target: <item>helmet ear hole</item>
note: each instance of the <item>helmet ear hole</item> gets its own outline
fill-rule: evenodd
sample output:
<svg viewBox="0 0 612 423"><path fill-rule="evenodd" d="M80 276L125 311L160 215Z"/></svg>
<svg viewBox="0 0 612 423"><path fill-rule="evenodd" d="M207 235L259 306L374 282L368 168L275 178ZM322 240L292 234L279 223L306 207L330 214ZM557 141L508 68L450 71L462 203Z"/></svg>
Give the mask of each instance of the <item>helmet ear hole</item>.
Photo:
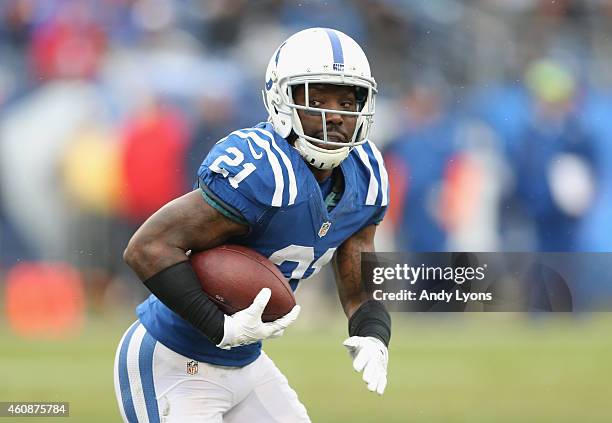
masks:
<svg viewBox="0 0 612 423"><path fill-rule="evenodd" d="M355 87L355 91L356 101L358 107L358 111L361 111L365 105L368 95L368 91L366 88L362 87Z"/></svg>

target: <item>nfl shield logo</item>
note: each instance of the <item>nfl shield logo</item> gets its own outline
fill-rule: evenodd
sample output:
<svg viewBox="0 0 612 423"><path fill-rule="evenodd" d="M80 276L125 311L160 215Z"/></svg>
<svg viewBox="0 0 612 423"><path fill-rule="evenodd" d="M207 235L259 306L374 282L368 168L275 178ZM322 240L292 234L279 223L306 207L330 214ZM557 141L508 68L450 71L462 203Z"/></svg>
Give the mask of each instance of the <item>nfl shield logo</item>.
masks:
<svg viewBox="0 0 612 423"><path fill-rule="evenodd" d="M324 222L319 231L318 234L319 237L322 237L326 235L331 225L331 222L327 221L325 222Z"/></svg>
<svg viewBox="0 0 612 423"><path fill-rule="evenodd" d="M194 375L198 373L198 362L196 361L188 361L187 364L186 368L187 374L192 375Z"/></svg>

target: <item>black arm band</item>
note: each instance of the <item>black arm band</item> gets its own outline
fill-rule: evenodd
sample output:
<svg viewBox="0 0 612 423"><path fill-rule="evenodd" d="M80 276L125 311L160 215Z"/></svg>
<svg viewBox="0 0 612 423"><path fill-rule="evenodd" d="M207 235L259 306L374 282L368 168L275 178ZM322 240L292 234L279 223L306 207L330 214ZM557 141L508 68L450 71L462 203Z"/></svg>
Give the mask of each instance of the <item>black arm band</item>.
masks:
<svg viewBox="0 0 612 423"><path fill-rule="evenodd" d="M189 261L184 261L171 266L159 272L142 283L165 305L207 336L216 345L220 343L224 334L224 314L208 297L204 292Z"/></svg>
<svg viewBox="0 0 612 423"><path fill-rule="evenodd" d="M373 300L369 300L361 305L354 313L349 320L349 336L372 336L382 341L388 347L391 335L391 319L389 314L385 308L380 302Z"/></svg>

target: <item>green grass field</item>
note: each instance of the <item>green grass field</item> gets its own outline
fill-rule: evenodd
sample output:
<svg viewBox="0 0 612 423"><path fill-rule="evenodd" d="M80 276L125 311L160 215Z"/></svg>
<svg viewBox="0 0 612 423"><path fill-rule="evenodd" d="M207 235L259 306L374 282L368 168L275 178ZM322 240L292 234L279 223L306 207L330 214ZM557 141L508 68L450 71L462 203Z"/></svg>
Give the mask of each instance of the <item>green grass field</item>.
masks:
<svg viewBox="0 0 612 423"><path fill-rule="evenodd" d="M612 418L612 316L606 315L554 318L527 318L493 313L489 314L429 316L394 314L394 332L390 354L389 385L383 398L367 392L341 344L345 334L344 322L329 324L301 322L281 339L268 342L265 349L285 374L316 422L611 422ZM13 336L4 326L0 327L0 401L70 401L71 418L54 418L53 422L120 422L113 391L112 366L116 345L131 317L111 319L91 318L85 331L78 337L67 341L26 341ZM50 421L46 419L21 418L17 422ZM0 418L0 423L11 419Z"/></svg>

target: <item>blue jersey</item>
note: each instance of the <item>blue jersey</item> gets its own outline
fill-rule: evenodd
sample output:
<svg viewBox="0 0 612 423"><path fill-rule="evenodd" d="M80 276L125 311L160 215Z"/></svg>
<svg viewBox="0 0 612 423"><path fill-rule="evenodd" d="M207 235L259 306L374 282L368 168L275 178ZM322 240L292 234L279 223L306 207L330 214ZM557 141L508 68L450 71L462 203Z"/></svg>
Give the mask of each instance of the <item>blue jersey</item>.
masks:
<svg viewBox="0 0 612 423"><path fill-rule="evenodd" d="M275 133L270 123L262 123L254 127L236 131L219 141L208 154L198 171L199 186L206 201L228 217L242 221L251 227L247 236L232 241L252 248L270 259L290 281L291 288L295 290L299 282L312 276L331 260L336 249L353 234L366 226L380 222L384 215L388 200L388 179L380 152L371 142L355 147L340 166L344 179L344 191L337 205L329 212L316 179L302 157L286 140ZM197 330L152 295L136 309L141 322L158 341L175 351L192 359L219 365L243 366L255 360L260 355L261 343L224 350L218 348Z"/></svg>

